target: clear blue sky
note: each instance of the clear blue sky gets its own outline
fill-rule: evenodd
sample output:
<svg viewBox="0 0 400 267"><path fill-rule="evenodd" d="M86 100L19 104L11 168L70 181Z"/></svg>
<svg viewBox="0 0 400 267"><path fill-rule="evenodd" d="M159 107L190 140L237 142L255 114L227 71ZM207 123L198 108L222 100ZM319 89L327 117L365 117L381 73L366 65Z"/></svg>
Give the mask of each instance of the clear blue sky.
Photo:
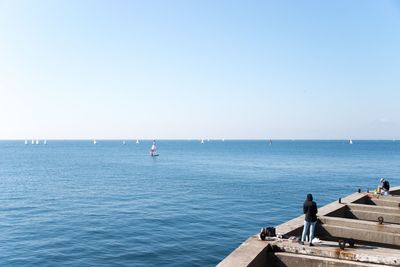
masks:
<svg viewBox="0 0 400 267"><path fill-rule="evenodd" d="M368 138L385 139L400 138L400 2L387 0L291 1L203 1L150 1L56 1L38 1L0 0L0 139L59 138L63 139L88 138L294 138Z"/></svg>

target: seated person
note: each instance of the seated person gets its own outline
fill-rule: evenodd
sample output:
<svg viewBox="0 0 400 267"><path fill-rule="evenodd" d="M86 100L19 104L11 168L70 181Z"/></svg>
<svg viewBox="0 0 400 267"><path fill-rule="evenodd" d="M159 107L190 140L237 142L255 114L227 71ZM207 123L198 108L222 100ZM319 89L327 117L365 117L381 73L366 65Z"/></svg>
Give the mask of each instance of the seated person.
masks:
<svg viewBox="0 0 400 267"><path fill-rule="evenodd" d="M381 178L380 181L382 184L383 185L379 187L379 192L383 195L389 195L390 185L388 181L383 178Z"/></svg>

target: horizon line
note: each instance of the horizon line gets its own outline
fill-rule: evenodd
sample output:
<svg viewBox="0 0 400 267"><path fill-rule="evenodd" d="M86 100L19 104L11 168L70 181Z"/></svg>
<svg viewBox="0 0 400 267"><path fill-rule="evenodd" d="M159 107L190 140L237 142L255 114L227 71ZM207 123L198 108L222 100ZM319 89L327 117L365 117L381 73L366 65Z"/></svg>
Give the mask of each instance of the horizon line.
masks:
<svg viewBox="0 0 400 267"><path fill-rule="evenodd" d="M0 141L24 141L35 140L43 141L41 140L52 141L94 141L92 140L101 141L134 141L138 140L147 141L157 140L162 141L194 141L198 140L211 141L270 141L268 140L275 141L350 141L348 140L357 141L393 141L400 140L400 138L26 138L28 139L22 138L0 138Z"/></svg>

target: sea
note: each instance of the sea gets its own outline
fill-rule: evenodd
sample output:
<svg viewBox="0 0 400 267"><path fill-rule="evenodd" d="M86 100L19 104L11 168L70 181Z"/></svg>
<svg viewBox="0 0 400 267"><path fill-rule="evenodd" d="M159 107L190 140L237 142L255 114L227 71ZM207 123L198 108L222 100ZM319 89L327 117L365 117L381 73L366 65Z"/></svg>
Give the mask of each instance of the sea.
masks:
<svg viewBox="0 0 400 267"><path fill-rule="evenodd" d="M132 140L98 140L96 145L92 140L68 141L48 140L46 144L25 145L23 140L11 141L0 141L0 266L214 266L250 236L256 234L262 227L275 226L302 214L303 201L308 193L312 193L319 207L357 191L373 190L378 186L380 177L386 178L392 186L400 185L400 141L389 140L383 141L353 140L353 145L347 140L272 140L272 144L265 140L209 140L201 144L200 140L157 140L159 157L149 157L149 150L153 140L141 140L139 144Z"/></svg>

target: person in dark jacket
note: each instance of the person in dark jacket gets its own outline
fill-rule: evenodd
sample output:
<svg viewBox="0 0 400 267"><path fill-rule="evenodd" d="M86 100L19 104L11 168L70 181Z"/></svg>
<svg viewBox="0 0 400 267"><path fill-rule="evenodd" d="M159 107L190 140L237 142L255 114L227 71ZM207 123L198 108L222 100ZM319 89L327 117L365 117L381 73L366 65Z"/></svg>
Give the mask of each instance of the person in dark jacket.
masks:
<svg viewBox="0 0 400 267"><path fill-rule="evenodd" d="M306 199L303 205L303 211L305 215L304 226L301 241L303 245L306 239L308 228L310 228L309 241L310 246L314 246L313 245L312 241L314 237L315 226L317 221L317 217L316 215L318 212L316 203L313 201L313 197L312 194L308 194Z"/></svg>
<svg viewBox="0 0 400 267"><path fill-rule="evenodd" d="M383 178L381 178L380 181L382 183L382 187L381 185L380 190L381 194L385 195L389 195L390 185L388 181Z"/></svg>

